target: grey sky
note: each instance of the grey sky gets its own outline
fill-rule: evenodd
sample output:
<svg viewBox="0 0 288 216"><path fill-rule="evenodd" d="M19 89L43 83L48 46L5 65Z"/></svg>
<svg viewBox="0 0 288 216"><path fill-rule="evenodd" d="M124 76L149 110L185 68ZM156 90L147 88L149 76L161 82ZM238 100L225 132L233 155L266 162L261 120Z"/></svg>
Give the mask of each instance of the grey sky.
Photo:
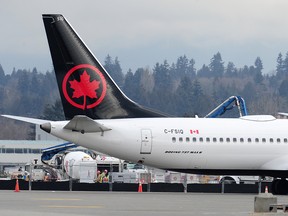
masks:
<svg viewBox="0 0 288 216"><path fill-rule="evenodd" d="M17 0L9 1L1 0L0 15L0 62L6 73L10 73L14 67L18 69L30 69L34 67L43 72L51 70L52 64L42 20L41 13L60 13L64 15L95 55L102 63L107 53L114 57L118 56L124 73L130 68L134 70L139 67L154 66L156 62L162 63L166 58L169 63L175 62L180 55L186 54L188 58L195 58L197 70L204 64L208 64L213 55L219 51L225 64L231 60L238 68L247 65L252 65L258 56L262 59L264 66L264 72L269 72L275 69L277 57L280 51L284 56L288 50L288 29L286 25L288 18L288 0L121 0L100 0L85 0L81 1L63 0L51 0L47 1L33 0Z"/></svg>

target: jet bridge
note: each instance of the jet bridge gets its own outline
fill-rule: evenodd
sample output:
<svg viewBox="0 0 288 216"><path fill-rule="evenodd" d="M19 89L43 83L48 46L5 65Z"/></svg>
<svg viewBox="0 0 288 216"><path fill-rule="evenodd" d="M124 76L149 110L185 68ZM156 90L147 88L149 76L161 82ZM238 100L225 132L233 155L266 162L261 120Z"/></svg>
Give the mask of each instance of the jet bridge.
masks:
<svg viewBox="0 0 288 216"><path fill-rule="evenodd" d="M248 113L246 107L245 101L242 97L238 96L231 96L205 116L205 118L215 118L220 116L224 114L226 111L231 110L236 107L238 108L239 113L239 117L245 116L249 114Z"/></svg>

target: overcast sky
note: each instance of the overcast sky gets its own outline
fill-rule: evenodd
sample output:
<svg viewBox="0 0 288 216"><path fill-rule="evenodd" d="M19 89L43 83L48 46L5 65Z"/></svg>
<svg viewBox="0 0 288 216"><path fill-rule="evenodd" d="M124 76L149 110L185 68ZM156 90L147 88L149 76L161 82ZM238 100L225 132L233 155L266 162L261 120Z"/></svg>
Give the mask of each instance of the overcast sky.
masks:
<svg viewBox="0 0 288 216"><path fill-rule="evenodd" d="M269 72L275 69L277 56L281 51L284 56L288 50L288 0L121 0L84 0L80 1L64 0L51 0L47 1L31 0L16 0L10 1L0 0L0 63L6 73L10 73L14 67L18 69L31 69L35 67L40 71L45 72L53 68L41 15L45 13L60 13L64 15L99 60L103 63L105 57L109 53L113 58L118 56L124 73L130 68L135 69L148 66L152 69L156 62L162 63L165 59L170 63L175 62L178 57L185 54L189 58L193 58L196 62L196 69L201 68L203 64L209 64L211 58L219 51L226 66L230 60L238 67L253 65L258 56L262 59L264 66L264 72Z"/></svg>

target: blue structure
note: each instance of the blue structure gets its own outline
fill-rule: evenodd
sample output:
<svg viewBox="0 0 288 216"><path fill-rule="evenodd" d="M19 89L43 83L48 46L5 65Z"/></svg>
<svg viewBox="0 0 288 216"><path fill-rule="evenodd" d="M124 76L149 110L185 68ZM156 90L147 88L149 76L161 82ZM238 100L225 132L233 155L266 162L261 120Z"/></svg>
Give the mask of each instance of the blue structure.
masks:
<svg viewBox="0 0 288 216"><path fill-rule="evenodd" d="M246 107L245 101L242 97L238 96L231 96L222 103L217 107L205 116L205 118L214 118L218 117L222 115L228 110L232 110L233 108L237 106L238 108L240 117L248 115L248 113Z"/></svg>
<svg viewBox="0 0 288 216"><path fill-rule="evenodd" d="M47 161L51 159L52 159L52 157L56 154L60 152L63 152L67 150L68 149L75 148L79 146L75 144L70 142L66 142L68 143L65 143L54 146L48 148L42 149L42 154L41 159L42 163L43 161Z"/></svg>

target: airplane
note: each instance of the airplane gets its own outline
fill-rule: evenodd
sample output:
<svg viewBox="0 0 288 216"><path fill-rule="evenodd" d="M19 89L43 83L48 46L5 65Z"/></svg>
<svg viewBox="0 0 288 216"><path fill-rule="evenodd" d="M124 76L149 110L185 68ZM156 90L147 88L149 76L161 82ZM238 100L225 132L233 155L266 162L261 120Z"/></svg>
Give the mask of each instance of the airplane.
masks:
<svg viewBox="0 0 288 216"><path fill-rule="evenodd" d="M60 14L43 14L43 20L47 37L66 119L65 121L54 121L8 115L2 116L39 125L44 131L62 139L78 144L89 149L129 161L157 168L185 173L212 175L230 175L269 176L274 177L271 187L273 194L288 194L288 188L288 137L288 121L284 119L278 119L269 115L249 115L238 118L185 118L168 116L160 112L143 107L134 102L125 95L77 34L66 19Z"/></svg>

